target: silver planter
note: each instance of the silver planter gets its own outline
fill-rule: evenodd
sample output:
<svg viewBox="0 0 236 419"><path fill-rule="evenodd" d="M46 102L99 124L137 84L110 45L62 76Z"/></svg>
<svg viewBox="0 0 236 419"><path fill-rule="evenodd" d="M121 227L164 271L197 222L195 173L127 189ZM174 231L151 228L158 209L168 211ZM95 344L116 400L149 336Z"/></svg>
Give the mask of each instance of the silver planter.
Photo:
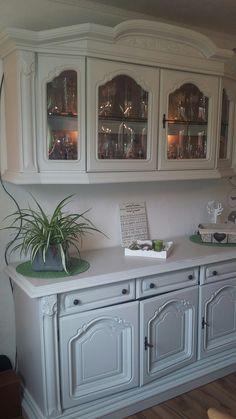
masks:
<svg viewBox="0 0 236 419"><path fill-rule="evenodd" d="M42 255L42 251L39 251L36 255L32 263L32 269L35 271L63 271L64 269L62 263L61 255L59 249L55 246L50 246L47 251L45 257L45 263ZM68 262L68 254L66 257L66 262Z"/></svg>

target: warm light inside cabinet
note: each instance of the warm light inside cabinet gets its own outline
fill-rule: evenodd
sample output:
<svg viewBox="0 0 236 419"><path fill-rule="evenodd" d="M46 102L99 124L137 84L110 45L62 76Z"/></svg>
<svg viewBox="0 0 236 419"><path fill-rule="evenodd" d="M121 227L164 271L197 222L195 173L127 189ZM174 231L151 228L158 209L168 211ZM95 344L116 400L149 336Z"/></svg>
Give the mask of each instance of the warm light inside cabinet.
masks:
<svg viewBox="0 0 236 419"><path fill-rule="evenodd" d="M49 154L48 156L50 160L77 160L77 149L78 135L78 131L64 130L60 130L56 131L51 131L51 140L49 146Z"/></svg>

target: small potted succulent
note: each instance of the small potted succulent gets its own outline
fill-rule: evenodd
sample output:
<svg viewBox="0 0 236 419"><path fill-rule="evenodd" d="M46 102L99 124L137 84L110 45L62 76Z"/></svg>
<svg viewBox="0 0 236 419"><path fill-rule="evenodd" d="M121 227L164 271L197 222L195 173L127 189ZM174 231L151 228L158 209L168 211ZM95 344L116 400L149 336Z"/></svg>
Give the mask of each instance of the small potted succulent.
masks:
<svg viewBox="0 0 236 419"><path fill-rule="evenodd" d="M13 230L16 234L9 247L12 247L11 253L18 250L20 251L20 256L30 256L33 271L64 271L68 274L70 270L70 263L69 248L73 247L78 255L80 255L81 238L87 233L92 232L100 232L85 215L88 211L81 213L68 213L63 210L73 196L72 194L58 203L52 215L48 217L38 202L33 198L37 206L36 210L31 208L25 209L18 208L17 211L7 216L6 219L12 219L11 225L4 228Z"/></svg>

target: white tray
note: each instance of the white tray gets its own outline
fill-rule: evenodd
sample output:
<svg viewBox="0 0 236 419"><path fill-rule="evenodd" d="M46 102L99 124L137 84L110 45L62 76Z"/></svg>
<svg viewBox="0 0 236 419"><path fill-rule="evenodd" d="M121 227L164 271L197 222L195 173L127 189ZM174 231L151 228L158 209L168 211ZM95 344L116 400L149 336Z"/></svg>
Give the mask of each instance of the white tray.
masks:
<svg viewBox="0 0 236 419"><path fill-rule="evenodd" d="M159 252L158 251L150 250L132 250L128 248L125 248L125 256L129 256L148 257L155 258L166 259L169 255L171 252L173 248L173 242L171 241L167 242L164 242L164 250Z"/></svg>

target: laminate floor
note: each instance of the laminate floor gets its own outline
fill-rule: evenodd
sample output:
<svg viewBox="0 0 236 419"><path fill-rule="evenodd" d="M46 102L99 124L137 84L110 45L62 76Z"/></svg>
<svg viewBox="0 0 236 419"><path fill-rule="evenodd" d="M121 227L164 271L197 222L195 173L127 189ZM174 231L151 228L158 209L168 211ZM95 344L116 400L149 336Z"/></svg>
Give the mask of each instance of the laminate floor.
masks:
<svg viewBox="0 0 236 419"><path fill-rule="evenodd" d="M236 419L236 373L234 373L191 391L172 399L128 417L125 419L207 419L207 409L210 407L214 407L222 410L231 415Z"/></svg>

